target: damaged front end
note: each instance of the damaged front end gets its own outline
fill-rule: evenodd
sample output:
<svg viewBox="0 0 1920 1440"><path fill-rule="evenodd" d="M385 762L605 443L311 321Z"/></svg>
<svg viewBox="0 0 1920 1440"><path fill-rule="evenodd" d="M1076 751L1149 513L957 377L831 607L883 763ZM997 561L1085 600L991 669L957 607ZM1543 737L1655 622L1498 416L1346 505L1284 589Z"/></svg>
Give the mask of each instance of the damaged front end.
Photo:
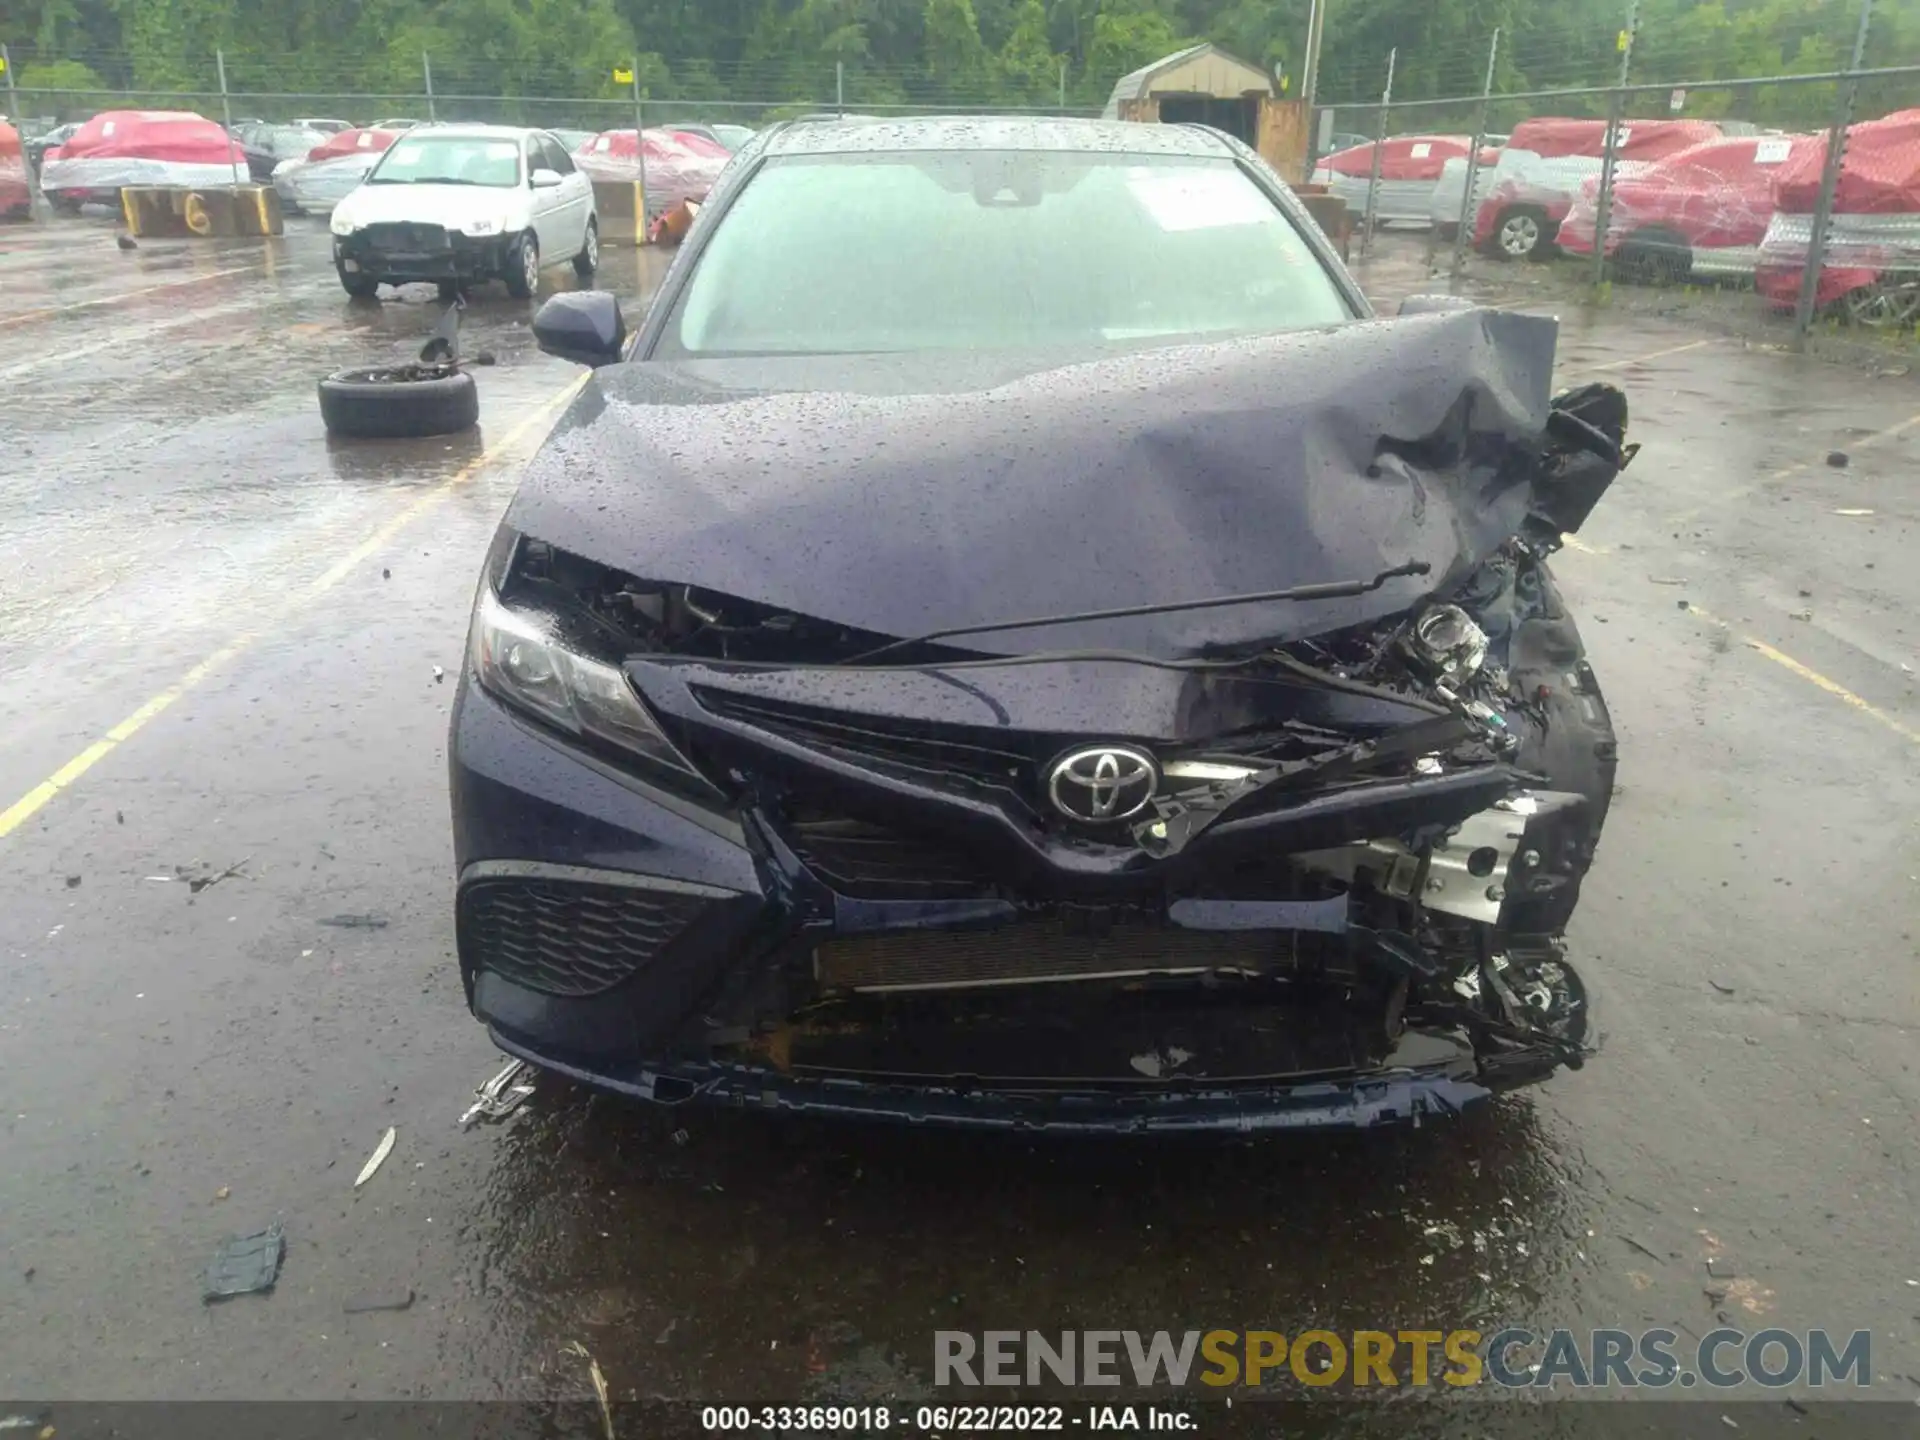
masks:
<svg viewBox="0 0 1920 1440"><path fill-rule="evenodd" d="M482 591L453 739L461 956L471 1001L505 1048L549 1068L641 1097L1055 1130L1296 1128L1419 1119L1581 1064L1596 1042L1591 1003L1562 939L1604 822L1616 766L1612 722L1545 560L1628 459L1619 392L1594 386L1554 402L1510 534L1355 621L1178 650L980 644L952 626L927 639L635 573L546 538L504 530ZM553 777L510 774L520 734L578 763L556 796ZM1091 637L1103 616L1043 616L1042 637ZM1311 602L1381 587L1309 585Z"/></svg>

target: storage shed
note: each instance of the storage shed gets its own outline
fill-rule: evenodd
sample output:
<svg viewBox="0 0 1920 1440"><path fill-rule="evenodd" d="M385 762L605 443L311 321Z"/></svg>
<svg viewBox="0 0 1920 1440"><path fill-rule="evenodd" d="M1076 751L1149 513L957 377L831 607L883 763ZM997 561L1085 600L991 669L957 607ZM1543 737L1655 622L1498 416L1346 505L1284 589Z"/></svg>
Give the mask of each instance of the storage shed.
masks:
<svg viewBox="0 0 1920 1440"><path fill-rule="evenodd" d="M1259 101L1274 94L1272 78L1259 67L1231 55L1209 42L1169 54L1118 79L1103 113L1106 119L1156 120L1167 123L1205 123L1233 135L1250 145L1257 143Z"/></svg>

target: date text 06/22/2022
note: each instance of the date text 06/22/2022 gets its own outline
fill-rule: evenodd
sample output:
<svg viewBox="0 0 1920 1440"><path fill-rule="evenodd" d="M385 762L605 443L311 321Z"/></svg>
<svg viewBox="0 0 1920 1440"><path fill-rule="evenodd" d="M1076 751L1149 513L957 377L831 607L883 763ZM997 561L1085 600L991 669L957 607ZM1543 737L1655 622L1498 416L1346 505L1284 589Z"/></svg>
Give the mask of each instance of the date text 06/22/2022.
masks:
<svg viewBox="0 0 1920 1440"><path fill-rule="evenodd" d="M888 1405L844 1406L710 1406L701 1409L702 1429L715 1432L791 1434L877 1434L895 1431L936 1435L975 1433L1045 1433L1078 1430L1177 1434L1199 1432L1200 1418L1190 1411L1143 1405L936 1405L894 1408Z"/></svg>

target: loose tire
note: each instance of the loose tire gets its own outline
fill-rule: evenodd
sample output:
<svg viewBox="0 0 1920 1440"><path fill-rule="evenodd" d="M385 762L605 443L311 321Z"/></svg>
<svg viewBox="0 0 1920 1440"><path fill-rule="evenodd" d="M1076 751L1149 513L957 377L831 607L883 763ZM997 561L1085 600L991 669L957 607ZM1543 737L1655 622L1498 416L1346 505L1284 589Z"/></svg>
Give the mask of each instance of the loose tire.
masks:
<svg viewBox="0 0 1920 1440"><path fill-rule="evenodd" d="M573 258L573 268L577 277L583 280L592 280L597 270L599 255L599 244L596 218L589 217L581 252Z"/></svg>
<svg viewBox="0 0 1920 1440"><path fill-rule="evenodd" d="M538 242L530 232L521 237L514 247L509 257L504 282L510 297L523 300L532 298L538 287L540 263Z"/></svg>
<svg viewBox="0 0 1920 1440"><path fill-rule="evenodd" d="M347 370L325 377L318 384L319 407L329 433L360 438L406 438L452 434L471 428L478 421L478 397L474 379L464 371L422 379L401 378L407 372L391 370Z"/></svg>
<svg viewBox="0 0 1920 1440"><path fill-rule="evenodd" d="M343 288L349 296L358 299L375 297L380 282L378 278L363 271L347 271L341 263L336 262L336 270Z"/></svg>

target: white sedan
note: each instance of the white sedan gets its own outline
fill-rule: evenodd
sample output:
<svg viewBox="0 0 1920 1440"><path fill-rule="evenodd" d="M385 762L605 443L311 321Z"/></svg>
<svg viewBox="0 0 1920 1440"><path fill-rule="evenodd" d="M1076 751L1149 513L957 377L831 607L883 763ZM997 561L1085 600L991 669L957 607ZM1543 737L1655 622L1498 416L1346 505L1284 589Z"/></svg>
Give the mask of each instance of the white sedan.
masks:
<svg viewBox="0 0 1920 1440"><path fill-rule="evenodd" d="M498 277L515 298L532 297L544 267L570 262L581 278L592 277L599 260L599 237L592 188L558 140L545 131L485 125L431 125L407 132L387 150L363 182L342 199L330 215L334 257L341 284L351 296L370 297L382 283L437 282L450 290Z"/></svg>

